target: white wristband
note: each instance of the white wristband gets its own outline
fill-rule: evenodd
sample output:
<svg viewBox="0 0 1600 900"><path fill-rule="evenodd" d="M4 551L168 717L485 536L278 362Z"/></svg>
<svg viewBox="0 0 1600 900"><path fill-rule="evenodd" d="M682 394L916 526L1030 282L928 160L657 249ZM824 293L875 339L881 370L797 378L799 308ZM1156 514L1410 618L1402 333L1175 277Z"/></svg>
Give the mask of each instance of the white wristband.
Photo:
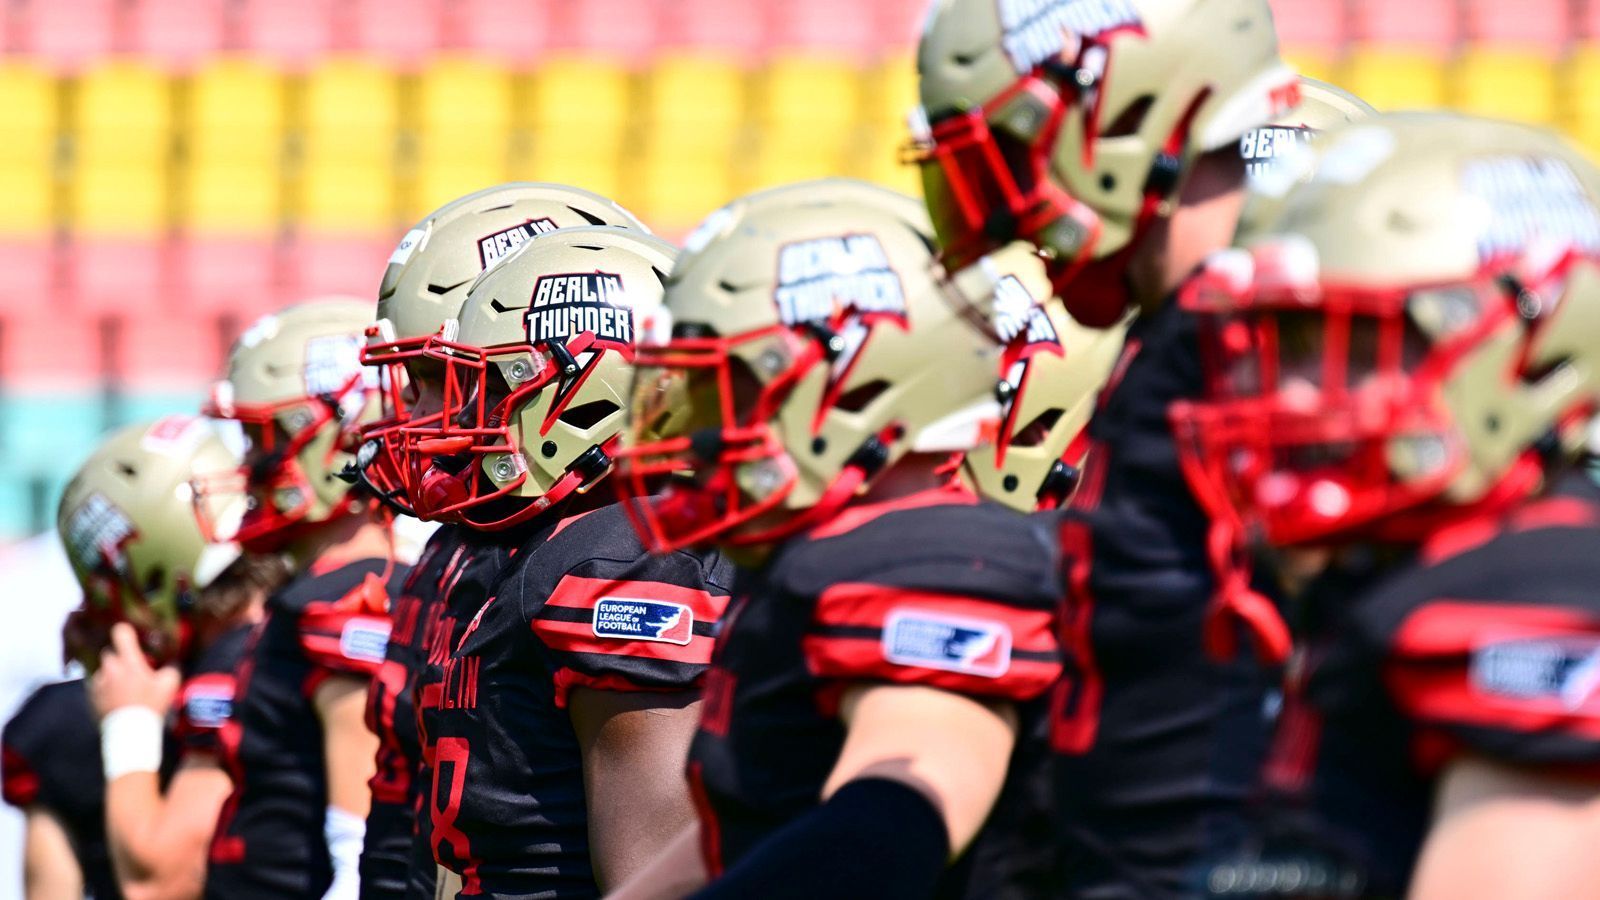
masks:
<svg viewBox="0 0 1600 900"><path fill-rule="evenodd" d="M131 705L117 708L106 715L100 723L102 763L107 785L122 775L139 772L159 772L163 745L164 716L149 707Z"/></svg>
<svg viewBox="0 0 1600 900"><path fill-rule="evenodd" d="M356 900L360 891L359 861L363 850L365 831L365 819L339 808L330 806L326 809L325 826L325 836L335 877L323 896L323 900Z"/></svg>

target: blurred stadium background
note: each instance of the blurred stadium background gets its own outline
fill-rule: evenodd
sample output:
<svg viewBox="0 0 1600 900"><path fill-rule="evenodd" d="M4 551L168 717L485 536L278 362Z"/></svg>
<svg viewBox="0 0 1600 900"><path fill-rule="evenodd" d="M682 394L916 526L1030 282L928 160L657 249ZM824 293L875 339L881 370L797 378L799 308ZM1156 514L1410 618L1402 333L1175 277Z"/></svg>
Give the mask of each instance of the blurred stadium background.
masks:
<svg viewBox="0 0 1600 900"><path fill-rule="evenodd" d="M711 208L744 191L797 178L844 173L915 191L915 173L896 164L914 91L911 49L925 0L0 0L0 545L49 527L60 486L105 427L175 409L192 409L241 324L277 305L321 293L371 295L394 240L420 214L465 191L508 179L565 180L614 196L670 236L678 236ZM1600 150L1600 0L1274 0L1286 50L1304 72L1345 86L1382 108L1441 105L1554 125Z"/></svg>

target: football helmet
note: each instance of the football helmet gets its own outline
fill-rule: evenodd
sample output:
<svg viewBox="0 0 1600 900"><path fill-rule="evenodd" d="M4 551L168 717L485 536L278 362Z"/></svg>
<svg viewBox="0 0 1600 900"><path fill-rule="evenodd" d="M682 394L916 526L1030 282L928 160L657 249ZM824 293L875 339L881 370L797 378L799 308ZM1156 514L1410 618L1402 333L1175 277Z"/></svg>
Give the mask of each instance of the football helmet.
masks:
<svg viewBox="0 0 1600 900"><path fill-rule="evenodd" d="M630 499L628 511L647 546L659 551L713 541L727 545L771 543L830 516L908 451L961 453L994 436L999 408L994 394L1000 347L988 318L991 290L977 291L977 302L964 299L981 270L958 286L937 266L924 213L891 193L857 191L847 200L799 190L736 202L715 213L714 229L679 261L661 308L643 317L628 431L617 490Z"/></svg>
<svg viewBox="0 0 1600 900"><path fill-rule="evenodd" d="M195 517L195 480L225 476L237 470L240 461L209 421L193 416L175 415L118 429L99 446L68 483L58 508L57 529L74 574L85 592L83 604L68 626L69 653L91 667L108 641L111 624L125 620L135 627L145 651L160 665L184 655L192 635L189 616L203 591L241 557L237 543L207 539ZM238 522L246 510L242 496L206 497L208 519L218 523Z"/></svg>
<svg viewBox="0 0 1600 900"><path fill-rule="evenodd" d="M650 231L638 218L611 200L582 189L554 183L512 182L480 190L448 203L423 218L401 240L389 260L379 290L376 322L368 329L368 341L362 351L362 363L378 367L382 414L362 431L366 442L358 455L356 470L375 494L409 515L412 511L401 487L405 462L399 458L398 427L410 420L415 394L405 366L420 359L424 343L458 313L476 276L502 261L534 237L559 228L610 225Z"/></svg>
<svg viewBox="0 0 1600 900"><path fill-rule="evenodd" d="M249 507L232 537L250 552L278 552L309 529L354 512L359 502L349 482L341 478L359 444L361 425L376 418L378 407L375 372L359 364L359 352L371 314L370 303L352 299L325 299L300 304L260 318L243 333L230 352L225 378L214 385L205 407L206 415L240 421L250 442L244 465L232 479L200 481L203 495L242 491L250 495ZM231 536L210 518L202 518L209 535L218 538Z"/></svg>
<svg viewBox="0 0 1600 900"><path fill-rule="evenodd" d="M1240 154L1246 165L1249 187L1236 232L1243 240L1258 227L1256 223L1271 220L1277 206L1293 185L1309 176L1313 142L1323 132L1377 115L1377 111L1358 97L1336 86L1301 75L1301 101L1298 107L1269 124L1246 133L1240 140Z"/></svg>
<svg viewBox="0 0 1600 900"><path fill-rule="evenodd" d="M475 281L459 314L424 343L423 357L438 364L443 374L442 413L400 426L405 485L419 518L459 522L483 530L503 529L526 521L576 492L586 491L609 472L631 382L636 317L657 306L677 252L670 244L643 231L607 226L562 229L542 237Z"/></svg>
<svg viewBox="0 0 1600 900"><path fill-rule="evenodd" d="M1054 290L1077 320L1092 327L1110 327L1123 317L1130 299L1122 278L1132 251L1156 219L1163 216L1198 156L1226 146L1296 104L1299 82L1280 58L1268 0L934 0L917 50L921 105L912 123L926 196L948 268L956 270L1018 238L1032 242L1046 255Z"/></svg>
<svg viewBox="0 0 1600 900"><path fill-rule="evenodd" d="M1184 290L1179 301L1204 316L1208 400L1174 408L1181 453L1197 495L1220 516L1236 509L1277 544L1340 541L1357 534L1381 540L1412 541L1465 512L1498 509L1538 488L1549 463L1579 448L1600 388L1600 171L1557 136L1535 128L1445 113L1386 115L1330 133L1319 140L1310 180L1296 184L1247 247L1218 253Z"/></svg>
<svg viewBox="0 0 1600 900"><path fill-rule="evenodd" d="M1001 424L995 439L966 453L962 472L979 494L1024 512L1059 507L1076 488L1087 445L1085 430L1098 395L1121 351L1127 321L1108 329L1090 329L1077 323L1057 304L1050 303L1050 283L1042 261L1029 245L1019 242L983 258L975 268L993 294L993 324L1003 346L997 395L1001 403Z"/></svg>

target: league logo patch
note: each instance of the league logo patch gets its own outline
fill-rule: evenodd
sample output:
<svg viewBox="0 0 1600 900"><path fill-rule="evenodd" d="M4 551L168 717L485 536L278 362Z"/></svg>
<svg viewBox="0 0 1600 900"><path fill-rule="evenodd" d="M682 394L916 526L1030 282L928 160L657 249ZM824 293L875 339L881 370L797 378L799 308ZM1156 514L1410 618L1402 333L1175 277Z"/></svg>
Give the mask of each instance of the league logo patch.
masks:
<svg viewBox="0 0 1600 900"><path fill-rule="evenodd" d="M1484 201L1488 215L1484 218L1477 243L1480 261L1519 253L1536 240L1592 253L1600 251L1600 216L1573 170L1562 160L1545 157L1501 157L1477 159L1464 166L1462 177L1464 189Z"/></svg>
<svg viewBox="0 0 1600 900"><path fill-rule="evenodd" d="M585 332L593 332L598 346L630 351L633 344L633 318L621 275L596 271L592 273L545 275L537 280L525 321L529 342L535 345L550 341L562 341Z"/></svg>
<svg viewBox="0 0 1600 900"><path fill-rule="evenodd" d="M888 315L903 321L906 314L906 300L900 277L890 266L885 249L874 234L853 234L802 241L785 245L779 249L778 276L775 297L781 322L786 325L829 322L837 312L850 311L863 315Z"/></svg>
<svg viewBox="0 0 1600 900"><path fill-rule="evenodd" d="M135 534L135 529L123 511L102 494L94 492L70 513L65 524L66 550L76 566L86 571L97 571L106 560L118 574L127 574L127 560L122 548Z"/></svg>
<svg viewBox="0 0 1600 900"><path fill-rule="evenodd" d="M220 728L232 714L233 706L233 692L224 688L199 686L191 690L185 698L183 708L184 717L196 727L208 729Z"/></svg>
<svg viewBox="0 0 1600 900"><path fill-rule="evenodd" d="M355 660L376 663L381 663L385 658L391 626L389 622L370 618L353 618L344 625L340 637L340 651L345 657Z"/></svg>
<svg viewBox="0 0 1600 900"><path fill-rule="evenodd" d="M940 612L911 609L897 609L889 615L882 636L882 645L886 659L895 664L960 672L990 678L1000 677L1008 670L1011 657L1012 636L1009 628L1002 623L950 615Z"/></svg>
<svg viewBox="0 0 1600 900"><path fill-rule="evenodd" d="M1482 644L1474 650L1470 664L1470 681L1477 691L1494 699L1550 707L1568 713L1600 714L1600 638L1571 636L1509 639Z"/></svg>
<svg viewBox="0 0 1600 900"><path fill-rule="evenodd" d="M517 249L536 236L557 230L559 226L550 218L545 217L537 219L532 219L478 239L477 244L482 269L486 271L508 257Z"/></svg>
<svg viewBox="0 0 1600 900"><path fill-rule="evenodd" d="M599 599L594 609L592 628L596 637L626 640L641 640L686 645L693 639L694 614L688 606L667 602L608 597Z"/></svg>
<svg viewBox="0 0 1600 900"><path fill-rule="evenodd" d="M1096 38L1123 29L1143 30L1142 20L1130 0L998 0L998 12L1003 33L1002 46L1018 74L1028 73L1037 65L1062 53L1070 39Z"/></svg>

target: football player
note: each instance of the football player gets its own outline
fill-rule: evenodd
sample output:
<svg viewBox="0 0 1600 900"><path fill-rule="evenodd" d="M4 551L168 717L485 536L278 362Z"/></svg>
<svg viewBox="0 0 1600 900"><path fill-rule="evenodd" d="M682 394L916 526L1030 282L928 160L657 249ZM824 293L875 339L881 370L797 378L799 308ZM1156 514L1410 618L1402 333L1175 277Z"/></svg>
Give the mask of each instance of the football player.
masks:
<svg viewBox="0 0 1600 900"><path fill-rule="evenodd" d="M622 478L640 534L659 552L710 541L727 547L752 568L719 633L688 769L700 816L667 853L622 892L631 897L696 896L1039 897L1052 879L1043 739L1025 740L1044 719L1046 690L1060 673L1053 621L1060 588L1053 532L1038 519L980 500L952 477L951 456L994 434L1000 416L994 393L1001 353L986 309L1002 271L978 265L949 280L935 266L926 215L899 202L802 194L729 207L718 213L672 275L663 309L645 318ZM658 478L669 482L656 497L645 496Z"/></svg>
<svg viewBox="0 0 1600 900"><path fill-rule="evenodd" d="M613 202L583 190L556 184L508 183L463 196L428 215L406 234L392 255L379 290L376 324L369 329L362 362L380 367L381 417L363 428L364 451L358 458L359 473L373 492L409 515L412 511L404 490L398 428L410 422L418 400L437 408L439 374L420 351L459 310L474 279L538 235L560 228L604 224L644 229L643 224ZM444 662L467 621L488 597L488 586L513 549L499 534L449 524L435 531L391 610L392 629L384 664L371 684L367 722L380 738L361 865L361 893L364 898L434 898L436 866L431 847L431 816L417 814L431 782L431 750L417 730L416 696L438 693Z"/></svg>
<svg viewBox="0 0 1600 900"><path fill-rule="evenodd" d="M1061 530L1069 591L1061 629L1067 667L1052 723L1065 890L1079 896L1144 898L1193 895L1207 865L1236 846L1246 830L1243 809L1269 735L1265 710L1277 680L1269 667L1232 650L1247 638L1267 662L1280 661L1290 642L1274 607L1232 566L1227 581L1213 575L1228 561L1214 547L1207 518L1185 484L1167 421L1168 405L1199 390L1199 360L1192 318L1169 299L1176 287L1208 253L1226 245L1236 226L1248 173L1240 139L1293 109L1300 83L1281 60L1267 0L1128 0L1090 4L1071 0L935 0L917 55L925 133L921 152L925 192L947 266L961 266L1011 240L1030 240L1045 256L1056 295L1080 324L1105 328L1137 313L1090 423L1086 468Z"/></svg>
<svg viewBox="0 0 1600 900"><path fill-rule="evenodd" d="M694 815L680 765L694 725L711 638L731 589L732 566L715 554L647 555L610 494L609 471L631 376L636 312L656 306L676 253L670 245L638 230L599 226L560 230L541 236L478 278L460 311L422 351L440 371L437 411L422 398L400 434L406 493L417 514L496 534L514 557L452 646L436 690L420 698L422 728L433 748L429 802L432 851L458 882L460 895L591 897L622 880L659 850Z"/></svg>
<svg viewBox="0 0 1600 900"><path fill-rule="evenodd" d="M1208 399L1173 411L1197 490L1220 519L1235 513L1279 549L1300 646L1267 777L1277 821L1256 857L1209 875L1216 894L1289 896L1568 897L1591 891L1595 875L1593 844L1600 827L1600 732L1596 728L1596 659L1600 652L1600 485L1576 461L1600 401L1600 172L1562 140L1538 129L1444 113L1385 116L1322 137L1310 180L1294 186L1234 250L1219 254L1184 293L1182 303L1202 315Z"/></svg>
<svg viewBox="0 0 1600 900"><path fill-rule="evenodd" d="M239 463L210 424L191 416L172 416L117 431L94 452L65 489L57 526L86 599L69 627L71 651L94 673L86 695L81 679L41 690L6 731L8 781L55 811L84 859L84 887L97 896L199 897L208 845L229 784L218 754L218 733L231 712L235 672L265 596L286 574L279 559L242 555L234 544L206 542L195 519L192 481L231 470ZM102 739L74 734L98 717Z"/></svg>
<svg viewBox="0 0 1600 900"><path fill-rule="evenodd" d="M358 447L360 424L377 413L376 393L359 363L359 349L372 314L370 304L350 299L304 303L261 318L237 341L208 405L211 414L240 421L250 444L243 467L230 483L202 482L200 511L230 490L247 492L250 504L233 534L247 552L287 553L296 574L267 601L267 612L240 672L234 718L223 730L223 752L233 785L210 850L205 896L230 899L269 896L354 897L377 740L363 723L368 683L383 661L389 630L388 599L405 577L406 567L395 562L388 513L374 498L338 477Z"/></svg>

